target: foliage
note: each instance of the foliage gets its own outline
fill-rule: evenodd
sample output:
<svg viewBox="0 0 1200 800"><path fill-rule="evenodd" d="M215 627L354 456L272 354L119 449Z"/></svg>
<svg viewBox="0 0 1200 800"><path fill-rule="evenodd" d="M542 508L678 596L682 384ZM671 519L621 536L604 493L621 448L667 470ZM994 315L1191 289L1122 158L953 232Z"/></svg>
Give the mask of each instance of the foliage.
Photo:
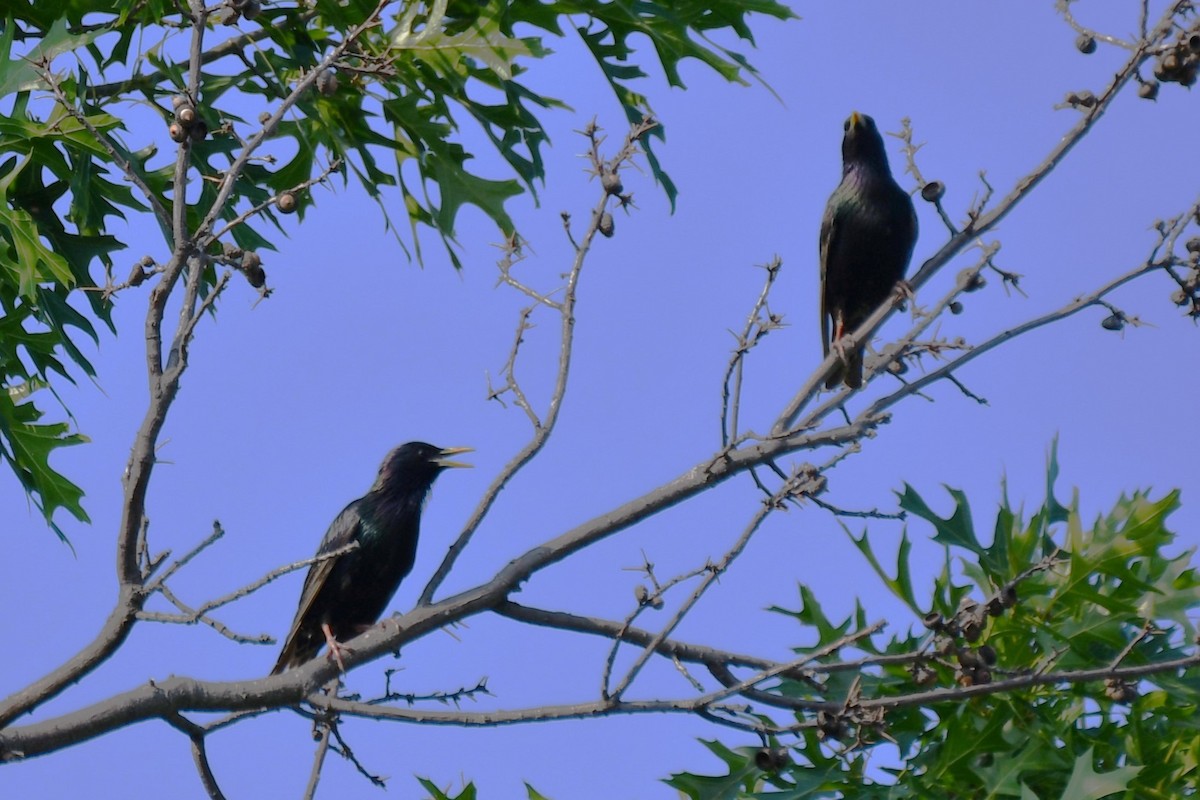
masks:
<svg viewBox="0 0 1200 800"><path fill-rule="evenodd" d="M91 378L95 373L72 336L97 337L94 319L111 328L110 305L114 291L143 283L153 263L137 266L127 282L113 284L113 253L124 245L108 232L111 218L132 219L155 213L166 253L180 252L179 234L216 260L234 250L274 249L272 234L282 231L279 198L289 192L301 216L316 203L309 187L335 173L356 179L377 202L388 228L409 228L400 245L420 259L419 228L431 228L457 268L461 266L453 248L455 224L463 205L476 205L508 235L514 232L505 201L544 180L542 149L548 140L537 113L566 105L524 84L529 62L552 55L544 39L580 35L629 118L638 119L650 112L649 100L632 88L646 73L634 57L657 62L672 85L682 86L679 64L695 58L733 82L755 73L743 55L714 43L707 35L722 31L753 44L747 18L754 13L787 19L792 12L775 1L692 0L666 3L582 0L436 0L389 9L388 1L350 0L260 4L257 0L228 0L201 13L204 5L155 1L118 5L89 1L5 3L0 27L0 366L0 454L51 524L59 507L86 521L79 488L49 465L54 449L86 440L63 422L45 422L34 393L72 375L64 360ZM474 171L460 124L468 118L482 129L509 173L497 179ZM180 232L172 224L178 158L199 176ZM176 144L167 137L182 103L200 118ZM673 201L676 189L650 152L652 171ZM198 83L189 84L189 59L203 65ZM257 264L244 272L257 287L266 279ZM653 55L634 50L639 36L651 43Z"/></svg>
<svg viewBox="0 0 1200 800"><path fill-rule="evenodd" d="M990 544L980 540L965 494L949 488L954 511L943 518L909 485L898 495L903 509L931 524L946 556L943 568L918 603L907 534L900 545L894 576L887 573L867 532L853 540L893 593L927 623L877 645L868 638L857 643L867 665L861 670L832 669L847 657L824 654L813 667L819 686L784 678L768 691L795 701L858 697L846 703L883 709L881 725L852 725L831 715L813 724L811 711L796 715L800 726L787 763L775 772L762 770L765 748L730 748L716 741L703 742L726 766L725 775L675 774L667 782L691 798L1003 798L1071 800L1195 796L1200 755L1200 683L1193 672L1172 664L1196 657L1196 632L1192 617L1200 607L1200 578L1192 565L1193 550L1173 554L1166 519L1179 505L1177 490L1154 499L1144 491L1119 498L1111 511L1085 526L1076 496L1064 507L1053 496L1058 463L1051 455L1045 503L1027 518L1005 498L997 511ZM801 586L801 608L787 612L817 637L797 653L816 652L866 627L864 610L838 622L828 618L810 593ZM980 620L979 631L969 632L962 620Z"/></svg>

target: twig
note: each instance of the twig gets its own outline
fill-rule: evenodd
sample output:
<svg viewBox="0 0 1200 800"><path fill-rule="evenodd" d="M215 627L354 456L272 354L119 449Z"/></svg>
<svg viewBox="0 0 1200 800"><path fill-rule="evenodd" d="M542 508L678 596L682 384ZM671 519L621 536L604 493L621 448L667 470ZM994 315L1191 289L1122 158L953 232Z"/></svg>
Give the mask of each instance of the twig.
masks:
<svg viewBox="0 0 1200 800"><path fill-rule="evenodd" d="M340 726L331 723L327 728L338 744L332 749L340 755L351 762L359 773L375 786L386 790L386 778L375 774L368 771L355 755L340 733Z"/></svg>
<svg viewBox="0 0 1200 800"><path fill-rule="evenodd" d="M224 536L225 531L218 520L214 520L211 533L184 555L175 561L157 578L144 588L147 593L152 593L156 591L180 569L185 566L195 557Z"/></svg>
<svg viewBox="0 0 1200 800"><path fill-rule="evenodd" d="M1150 55L1154 47L1171 32L1175 16L1190 0L1176 0L1163 13L1151 34L1140 43L1103 91L1098 94L1095 105L1083 110L1076 125L1054 145L1042 162L1021 178L993 210L983 215L951 238L938 252L928 259L908 281L913 291L920 288L940 269L966 247L997 224L1021 202L1037 184L1050 174L1107 110L1123 86L1133 78L1139 67ZM780 414L772 429L772 435L779 436L796 429L800 413L820 390L825 380L838 365L837 353L831 353L819 365ZM853 341L864 342L869 340L894 310L894 304L885 303L852 333ZM840 403L848 393L843 390L834 397Z"/></svg>
<svg viewBox="0 0 1200 800"><path fill-rule="evenodd" d="M536 427L531 438L500 472L489 486L459 535L420 595L417 605L430 605L436 591L448 575L458 557L465 548L503 489L528 462L541 451L555 427L567 388L573 352L576 298L579 279L587 256L598 232L601 219L610 197L606 189L594 208L591 221L580 243L575 243L575 255L559 307L561 322L557 369L553 388L541 427ZM657 124L647 117L627 134L624 145L611 162L618 165L629 161L637 151L640 138Z"/></svg>
<svg viewBox="0 0 1200 800"><path fill-rule="evenodd" d="M184 717L176 711L164 716L164 720L189 737L194 761L202 783L206 792L211 800L224 800L224 796L211 769L206 750L205 738L208 731L202 727Z"/></svg>
<svg viewBox="0 0 1200 800"><path fill-rule="evenodd" d="M796 474L777 491L773 497L762 503L737 539L718 563L706 567L706 573L690 597L684 601L667 623L644 648L610 694L612 698L619 699L628 688L662 641L666 639L698 601L705 592L744 550L750 539L770 514L781 507L784 499L801 489L812 477L806 472Z"/></svg>
<svg viewBox="0 0 1200 800"><path fill-rule="evenodd" d="M781 270L782 260L776 255L771 261L762 266L766 273L764 284L741 332L735 335L736 346L728 364L722 383L721 438L722 446L728 447L738 436L738 423L745 359L751 349L757 345L769 332L782 325L782 319L768 311L764 320L763 313L767 308L768 296Z"/></svg>
<svg viewBox="0 0 1200 800"><path fill-rule="evenodd" d="M313 800L321 776L326 755L330 747L331 725L327 723L319 726L319 734L317 738L317 745L314 755L308 782L303 796L304 800Z"/></svg>
<svg viewBox="0 0 1200 800"><path fill-rule="evenodd" d="M195 609L191 609L168 592L164 582L169 575L165 574L154 583L147 591L161 591L167 599L183 611L183 615L165 615L152 612L140 612L140 618L149 621L169 623L192 624L196 622L204 622L226 635L219 623L206 618L208 612L247 596L284 575L327 560L337 558L358 548L359 542L351 542L343 547L286 565L272 570L260 578L227 594L202 604ZM235 640L269 645L274 642L273 638L264 634L257 637L240 637ZM184 562L217 539L220 534L214 533L191 553L180 561Z"/></svg>
<svg viewBox="0 0 1200 800"><path fill-rule="evenodd" d="M149 204L163 231L170 229L171 217L157 195L146 182L143 176L122 153L108 136L94 126L88 118L67 99L57 79L50 70L48 63L38 65L42 78L50 87L61 108L84 127L105 151L129 181L137 187Z"/></svg>

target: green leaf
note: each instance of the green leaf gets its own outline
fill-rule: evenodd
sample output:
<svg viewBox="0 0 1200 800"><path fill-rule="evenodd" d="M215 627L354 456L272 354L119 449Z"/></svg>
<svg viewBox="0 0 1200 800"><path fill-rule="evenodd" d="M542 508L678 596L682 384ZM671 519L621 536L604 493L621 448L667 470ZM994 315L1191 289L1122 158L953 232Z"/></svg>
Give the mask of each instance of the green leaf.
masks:
<svg viewBox="0 0 1200 800"><path fill-rule="evenodd" d="M63 542L68 542L65 534L53 521L54 512L62 507L83 523L90 521L81 504L83 490L49 466L49 456L57 448L79 444L89 440L80 433L71 434L66 423L36 424L42 415L30 402L17 405L9 392L0 393L0 458L8 462L25 490L42 513L46 521Z"/></svg>
<svg viewBox="0 0 1200 800"><path fill-rule="evenodd" d="M907 605L915 614L920 615L924 613L917 602L911 580L909 557L911 553L911 543L907 535L907 528L902 529L901 538L896 557L896 578L890 577L882 566L871 545L865 527L860 538L855 538L847 526L843 524L842 529L865 557L876 574L887 588Z"/></svg>
<svg viewBox="0 0 1200 800"><path fill-rule="evenodd" d="M430 800L476 800L476 789L473 783L466 784L461 792L457 795L452 796L446 792L442 791L428 779L418 777L417 779L425 789L429 792Z"/></svg>
<svg viewBox="0 0 1200 800"><path fill-rule="evenodd" d="M0 54L3 58L0 62L0 97L5 97L20 91L30 91L46 88L39 72L35 65L44 61L48 63L58 56L89 44L106 31L92 30L77 34L69 34L67 21L58 17L43 36L40 42L30 51L16 58L11 58L13 38L16 27L10 20L3 27L3 32L0 38Z"/></svg>
<svg viewBox="0 0 1200 800"><path fill-rule="evenodd" d="M1107 773L1097 773L1093 766L1093 752L1090 748L1077 758L1069 780L1060 800L1097 800L1126 790L1131 782L1141 770L1141 766L1131 766L1119 767Z"/></svg>
<svg viewBox="0 0 1200 800"><path fill-rule="evenodd" d="M752 788L756 778L760 773L749 754L735 752L716 740L698 740L728 766L728 774L716 776L697 775L689 773L675 773L663 782L677 789L692 800L732 800L741 796L743 791Z"/></svg>
<svg viewBox="0 0 1200 800"><path fill-rule="evenodd" d="M458 211L465 202L476 205L497 223L506 235L513 232L514 226L504 207L504 201L521 193L521 186L514 180L490 180L471 175L463 167L461 163L454 163L435 153L429 155L422 164L425 175L437 184L441 200L436 213L439 229L447 236L453 236L454 224Z"/></svg>
<svg viewBox="0 0 1200 800"><path fill-rule="evenodd" d="M934 540L946 546L957 546L968 550L977 555L982 555L986 552L976 535L973 528L968 501L962 491L946 486L944 487L955 501L955 512L949 517L943 518L933 512L916 490L906 482L903 493L898 493L899 503L901 508L933 524L936 532Z"/></svg>

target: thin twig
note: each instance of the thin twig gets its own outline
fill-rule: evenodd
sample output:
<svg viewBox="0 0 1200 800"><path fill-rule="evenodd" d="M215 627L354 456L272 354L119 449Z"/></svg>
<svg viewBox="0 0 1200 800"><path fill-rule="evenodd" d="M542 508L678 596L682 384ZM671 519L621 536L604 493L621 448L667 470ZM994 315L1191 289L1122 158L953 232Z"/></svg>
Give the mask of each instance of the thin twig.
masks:
<svg viewBox="0 0 1200 800"><path fill-rule="evenodd" d="M551 395L541 426L536 427L531 438L500 472L489 486L459 535L449 548L447 553L420 595L417 605L429 605L433 600L433 595L448 575L458 557L465 548L501 492L523 467L541 451L554 429L567 389L573 353L576 298L579 280L587 256L598 232L603 213L611 196L605 191L593 210L592 219L581 241L575 244L575 254L559 306L561 320L557 370ZM632 128L626 137L624 145L611 162L618 165L629 161L638 150L638 143L644 134L658 124L647 118Z"/></svg>

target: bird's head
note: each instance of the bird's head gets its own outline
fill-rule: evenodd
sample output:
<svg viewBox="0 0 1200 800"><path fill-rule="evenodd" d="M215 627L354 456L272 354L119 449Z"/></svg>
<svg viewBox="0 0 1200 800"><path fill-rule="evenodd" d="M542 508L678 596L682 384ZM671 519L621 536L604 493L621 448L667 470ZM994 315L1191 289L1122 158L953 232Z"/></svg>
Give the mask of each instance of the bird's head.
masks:
<svg viewBox="0 0 1200 800"><path fill-rule="evenodd" d="M408 489L427 489L440 472L448 468L464 468L473 466L466 463L451 460L451 456L472 451L471 447L456 447L442 448L423 442L409 442L392 450L381 465L375 488Z"/></svg>
<svg viewBox="0 0 1200 800"><path fill-rule="evenodd" d="M884 143L872 117L855 111L847 119L844 124L844 135L842 150L844 167L848 168L856 164L866 163L875 166L882 166L886 171L888 163Z"/></svg>

